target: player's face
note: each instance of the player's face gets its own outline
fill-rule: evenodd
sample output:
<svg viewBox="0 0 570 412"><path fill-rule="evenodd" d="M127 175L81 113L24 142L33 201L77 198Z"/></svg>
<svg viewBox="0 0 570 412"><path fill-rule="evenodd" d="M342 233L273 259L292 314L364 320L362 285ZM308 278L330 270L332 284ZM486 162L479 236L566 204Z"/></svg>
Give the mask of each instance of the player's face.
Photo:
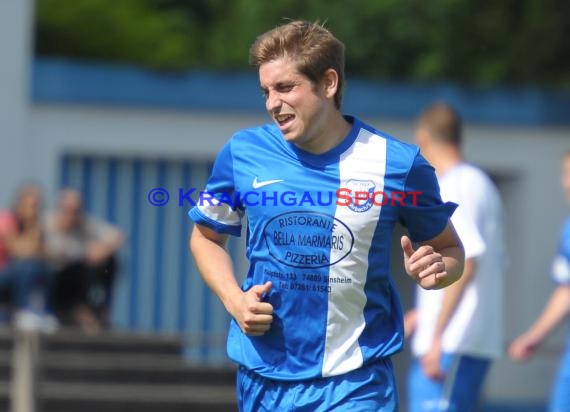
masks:
<svg viewBox="0 0 570 412"><path fill-rule="evenodd" d="M567 200L570 204L570 155L565 155L562 162L561 181L562 187Z"/></svg>
<svg viewBox="0 0 570 412"><path fill-rule="evenodd" d="M266 99L266 108L269 114L281 131L285 139L304 149L314 150L320 141L325 138L324 131L327 125L327 115L334 106L324 86L314 84L305 76L298 72L294 62L284 58L261 64L259 69L260 85Z"/></svg>

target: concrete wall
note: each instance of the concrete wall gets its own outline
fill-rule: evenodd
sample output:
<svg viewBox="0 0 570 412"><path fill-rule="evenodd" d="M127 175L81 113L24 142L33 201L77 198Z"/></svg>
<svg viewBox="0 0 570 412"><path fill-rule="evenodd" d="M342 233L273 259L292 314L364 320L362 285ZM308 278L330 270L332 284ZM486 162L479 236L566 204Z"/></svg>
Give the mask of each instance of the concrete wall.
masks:
<svg viewBox="0 0 570 412"><path fill-rule="evenodd" d="M22 178L30 178L36 175L33 165L28 162L30 151L25 149L29 144L29 137L28 124L30 107L30 84L29 79L30 73L33 0L2 0L0 4L0 140L1 147L0 154L0 162L2 169L0 176L0 202L3 204L9 200L15 187L14 183Z"/></svg>

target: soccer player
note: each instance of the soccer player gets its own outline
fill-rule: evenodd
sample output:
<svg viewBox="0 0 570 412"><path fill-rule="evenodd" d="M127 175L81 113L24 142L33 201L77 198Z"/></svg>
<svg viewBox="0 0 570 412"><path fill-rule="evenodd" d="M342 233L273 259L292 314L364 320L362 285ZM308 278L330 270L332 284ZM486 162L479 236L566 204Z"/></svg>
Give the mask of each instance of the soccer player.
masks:
<svg viewBox="0 0 570 412"><path fill-rule="evenodd" d="M546 338L570 313L570 218L568 218L563 226L561 235L559 252L552 265L552 276L557 285L541 314L527 331L522 334L512 342L509 348L509 354L512 359L519 361L526 360L533 356L537 348ZM570 412L570 339L569 339L560 365L556 381L551 394L549 412ZM562 164L561 183L567 200L570 204L570 149L563 156Z"/></svg>
<svg viewBox="0 0 570 412"><path fill-rule="evenodd" d="M228 356L238 364L237 394L239 411L334 411L397 411L397 396L390 356L403 348L402 308L389 271L390 238L395 224L401 220L410 232L401 239L406 271L417 283L428 289L442 288L456 281L463 269L463 249L449 218L456 205L442 202L433 169L419 154L418 147L403 143L340 111L344 79L344 45L320 24L294 20L258 36L250 51L250 61L258 68L260 85L272 124L239 131L223 147L217 157L206 189L218 200L202 203L188 212L196 224L189 244L202 277L232 316L227 345ZM247 255L251 266L242 286L237 283L225 245L228 235L240 235L242 218L247 217Z"/></svg>
<svg viewBox="0 0 570 412"><path fill-rule="evenodd" d="M417 122L416 139L422 153L435 168L443 200L459 204L451 219L462 241L465 252L465 265L461 279L447 289L428 292L417 287L416 308L406 313L406 335L414 333L412 344L413 359L409 375L408 394L409 412L446 411L470 412L475 406L487 372L493 360L502 355L502 301L505 260L503 236L501 200L497 189L488 176L478 168L464 161L461 151L462 133L462 122L456 111L446 103L435 103L424 109Z"/></svg>

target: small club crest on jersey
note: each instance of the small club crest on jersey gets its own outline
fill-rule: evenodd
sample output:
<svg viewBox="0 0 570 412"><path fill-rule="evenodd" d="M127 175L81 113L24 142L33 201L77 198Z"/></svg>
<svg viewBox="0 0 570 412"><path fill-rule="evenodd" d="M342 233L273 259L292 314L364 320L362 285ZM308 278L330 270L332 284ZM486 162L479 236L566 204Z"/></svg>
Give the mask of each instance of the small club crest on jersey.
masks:
<svg viewBox="0 0 570 412"><path fill-rule="evenodd" d="M375 190L375 183L370 180L364 180L350 179L345 183L345 188L350 190L350 196L352 200L348 205L349 209L355 212L360 213L366 212L368 210L373 206L373 194Z"/></svg>

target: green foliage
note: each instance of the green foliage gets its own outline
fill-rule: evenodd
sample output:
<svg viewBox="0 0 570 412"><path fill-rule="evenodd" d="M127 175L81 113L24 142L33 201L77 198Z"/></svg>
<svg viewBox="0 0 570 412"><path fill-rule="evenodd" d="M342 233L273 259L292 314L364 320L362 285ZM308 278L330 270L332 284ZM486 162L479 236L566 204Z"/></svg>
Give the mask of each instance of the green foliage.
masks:
<svg viewBox="0 0 570 412"><path fill-rule="evenodd" d="M563 0L351 0L122 0L37 0L37 21L36 48L39 55L62 56L130 63L163 70L209 69L222 70L243 70L248 68L248 50L257 35L283 22L284 17L324 22L347 46L347 74L373 78L419 82L452 81L478 85L528 84L570 87L570 2Z"/></svg>
<svg viewBox="0 0 570 412"><path fill-rule="evenodd" d="M37 4L36 50L38 54L129 62L151 67L177 69L187 68L191 62L190 57L196 53L192 38L199 37L199 31L183 15L176 11L160 10L155 9L152 0L39 0Z"/></svg>

